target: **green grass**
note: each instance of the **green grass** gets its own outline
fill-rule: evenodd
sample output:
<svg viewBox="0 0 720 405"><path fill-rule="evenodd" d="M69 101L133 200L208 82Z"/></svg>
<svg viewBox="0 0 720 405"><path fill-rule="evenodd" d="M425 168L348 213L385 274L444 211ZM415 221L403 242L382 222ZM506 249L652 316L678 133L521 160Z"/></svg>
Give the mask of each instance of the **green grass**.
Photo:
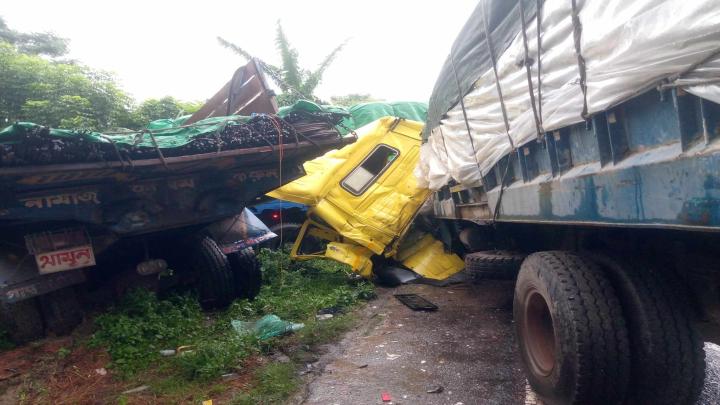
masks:
<svg viewBox="0 0 720 405"><path fill-rule="evenodd" d="M10 339L7 331L3 330L1 326L0 327L0 352L14 348L15 346Z"/></svg>
<svg viewBox="0 0 720 405"><path fill-rule="evenodd" d="M353 325L352 315L338 315L326 321L315 321L315 315L319 309L332 307L342 311L349 310L358 303L374 296L372 283L351 277L348 267L334 262L318 260L298 263L290 262L286 253L264 250L259 254L265 283L255 301L237 300L226 311L210 314L203 313L195 298L189 295L173 296L162 300L145 290L137 290L129 294L113 308L96 318L96 331L89 341L92 346L107 348L112 360L109 366L130 383L135 381L149 384L156 394L179 398L187 394L188 387L194 387L196 392L208 392L199 385L206 387L225 373L242 371L243 361L251 355L267 353L288 345L301 344L310 346L330 342ZM256 382L250 392L236 398L235 403L273 403L291 394L298 384L295 372L296 364L270 364L255 372ZM231 326L231 320L253 321L267 314L274 314L287 321L305 323L306 327L293 335L261 341L253 336L239 336ZM170 357L163 357L158 353L164 349L173 349L183 345L193 346L187 353Z"/></svg>
<svg viewBox="0 0 720 405"><path fill-rule="evenodd" d="M259 383L247 392L237 395L232 402L233 405L255 405L276 404L281 403L286 400L296 391L300 384L300 380L296 372L296 366L292 363L272 363L262 367L254 373L254 379Z"/></svg>

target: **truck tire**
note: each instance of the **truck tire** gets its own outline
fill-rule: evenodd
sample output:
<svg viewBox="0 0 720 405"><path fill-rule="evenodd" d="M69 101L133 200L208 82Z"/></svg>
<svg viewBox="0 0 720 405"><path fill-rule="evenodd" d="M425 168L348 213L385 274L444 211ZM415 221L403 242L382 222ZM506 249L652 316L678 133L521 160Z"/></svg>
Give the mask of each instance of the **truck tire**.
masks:
<svg viewBox="0 0 720 405"><path fill-rule="evenodd" d="M4 330L12 342L16 344L22 344L44 337L44 329L41 315L35 298L32 298L10 304L6 303L0 303L0 329Z"/></svg>
<svg viewBox="0 0 720 405"><path fill-rule="evenodd" d="M513 308L515 322L521 353L530 384L545 404L621 404L625 398L630 372L630 359L628 337L620 303L610 282L594 262L571 253L553 251L531 254L523 263L516 283Z"/></svg>
<svg viewBox="0 0 720 405"><path fill-rule="evenodd" d="M516 252L493 250L491 251L485 251L469 253L465 256L465 263L466 269L473 280L478 281L482 279L514 279L517 275L521 265L526 256L525 254Z"/></svg>
<svg viewBox="0 0 720 405"><path fill-rule="evenodd" d="M644 404L694 404L703 388L705 366L704 343L690 321L688 304L684 301L678 291L676 282L670 282L672 275L664 272L654 271L641 263L618 258L608 254L591 256L603 269L618 295L628 327L632 362L630 386L632 390L630 399L633 403Z"/></svg>
<svg viewBox="0 0 720 405"><path fill-rule="evenodd" d="M206 309L222 308L228 306L236 296L236 289L233 274L227 257L212 238L206 236L199 240L195 245L191 256L193 273L196 277L200 303Z"/></svg>
<svg viewBox="0 0 720 405"><path fill-rule="evenodd" d="M262 284L262 273L260 265L253 248L247 248L228 256L233 274L237 297L253 300L260 292Z"/></svg>
<svg viewBox="0 0 720 405"><path fill-rule="evenodd" d="M73 287L68 287L51 292L37 298L44 321L46 333L51 333L57 336L67 335L77 326L82 322L83 316L83 311Z"/></svg>
<svg viewBox="0 0 720 405"><path fill-rule="evenodd" d="M259 247L275 250L287 244L293 244L295 241L303 224L289 222L287 223L273 225L269 229L277 235L277 237L262 243Z"/></svg>

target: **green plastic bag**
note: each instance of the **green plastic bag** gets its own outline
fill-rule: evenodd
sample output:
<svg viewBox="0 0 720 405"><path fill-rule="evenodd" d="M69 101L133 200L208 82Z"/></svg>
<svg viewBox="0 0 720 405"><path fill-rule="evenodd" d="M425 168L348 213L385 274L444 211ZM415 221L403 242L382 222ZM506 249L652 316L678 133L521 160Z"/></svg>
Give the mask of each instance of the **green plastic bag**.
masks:
<svg viewBox="0 0 720 405"><path fill-rule="evenodd" d="M294 323L282 320L282 319L275 315L267 315L254 322L247 322L236 320L232 320L231 323L236 332L242 335L254 333L259 339L264 340L272 337L279 336L302 329L305 325L302 323Z"/></svg>

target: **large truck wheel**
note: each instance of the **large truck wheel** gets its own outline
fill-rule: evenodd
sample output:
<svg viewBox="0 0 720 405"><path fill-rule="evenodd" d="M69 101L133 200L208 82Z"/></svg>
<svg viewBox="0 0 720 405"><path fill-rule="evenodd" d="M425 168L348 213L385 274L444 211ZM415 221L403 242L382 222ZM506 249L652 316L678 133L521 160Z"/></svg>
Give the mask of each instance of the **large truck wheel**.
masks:
<svg viewBox="0 0 720 405"><path fill-rule="evenodd" d="M492 250L490 251L485 251L469 253L465 256L465 262L466 270L470 276L475 282L484 279L506 279L510 280L515 278L526 255L518 252Z"/></svg>
<svg viewBox="0 0 720 405"><path fill-rule="evenodd" d="M600 264L618 295L628 327L632 360L631 393L631 402L641 404L693 404L699 396L703 386L705 368L704 343L690 321L688 305L680 294L676 283L669 280L670 273L655 271L640 263L604 254L591 257Z"/></svg>
<svg viewBox="0 0 720 405"><path fill-rule="evenodd" d="M262 284L262 274L260 264L252 248L247 248L228 256L233 274L237 295L242 298L253 299L259 294Z"/></svg>
<svg viewBox="0 0 720 405"><path fill-rule="evenodd" d="M6 303L0 303L0 330L4 330L12 342L16 344L21 344L44 337L44 329L41 315L35 298L32 298L10 304Z"/></svg>
<svg viewBox="0 0 720 405"><path fill-rule="evenodd" d="M196 242L193 248L191 259L192 261L192 270L196 278L200 302L203 307L208 309L225 307L231 303L236 296L236 289L233 274L227 257L212 238L206 236Z"/></svg>
<svg viewBox="0 0 720 405"><path fill-rule="evenodd" d="M630 359L628 337L620 303L610 282L595 263L571 253L553 251L536 253L527 257L523 263L516 283L513 310L522 359L525 365L530 385L546 404L619 404L624 400L630 373Z"/></svg>
<svg viewBox="0 0 720 405"><path fill-rule="evenodd" d="M54 334L58 336L69 334L77 326L82 322L83 316L83 311L73 287L67 287L38 297L40 308L45 324L46 332Z"/></svg>

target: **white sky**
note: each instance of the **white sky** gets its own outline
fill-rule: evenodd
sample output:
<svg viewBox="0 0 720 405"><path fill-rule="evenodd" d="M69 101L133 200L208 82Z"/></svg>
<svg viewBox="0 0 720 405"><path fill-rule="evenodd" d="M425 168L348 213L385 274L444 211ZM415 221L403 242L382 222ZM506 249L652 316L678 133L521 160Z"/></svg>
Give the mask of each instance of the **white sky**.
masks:
<svg viewBox="0 0 720 405"><path fill-rule="evenodd" d="M279 18L293 46L299 51L301 66L314 69L331 50L346 38L351 40L327 72L316 93L323 98L351 93L366 93L390 101L410 100L427 101L440 69L457 34L476 5L477 0L408 0L302 1L282 0L230 1L210 0L182 1L125 0L121 1L41 0L9 0L4 2L0 14L11 28L20 31L49 31L70 39L70 56L90 66L115 72L123 88L139 100L169 95L186 100L205 100L214 94L231 76L235 69L244 63L242 59L219 45L215 38L221 36L274 65L280 62L274 46L275 23Z"/></svg>

